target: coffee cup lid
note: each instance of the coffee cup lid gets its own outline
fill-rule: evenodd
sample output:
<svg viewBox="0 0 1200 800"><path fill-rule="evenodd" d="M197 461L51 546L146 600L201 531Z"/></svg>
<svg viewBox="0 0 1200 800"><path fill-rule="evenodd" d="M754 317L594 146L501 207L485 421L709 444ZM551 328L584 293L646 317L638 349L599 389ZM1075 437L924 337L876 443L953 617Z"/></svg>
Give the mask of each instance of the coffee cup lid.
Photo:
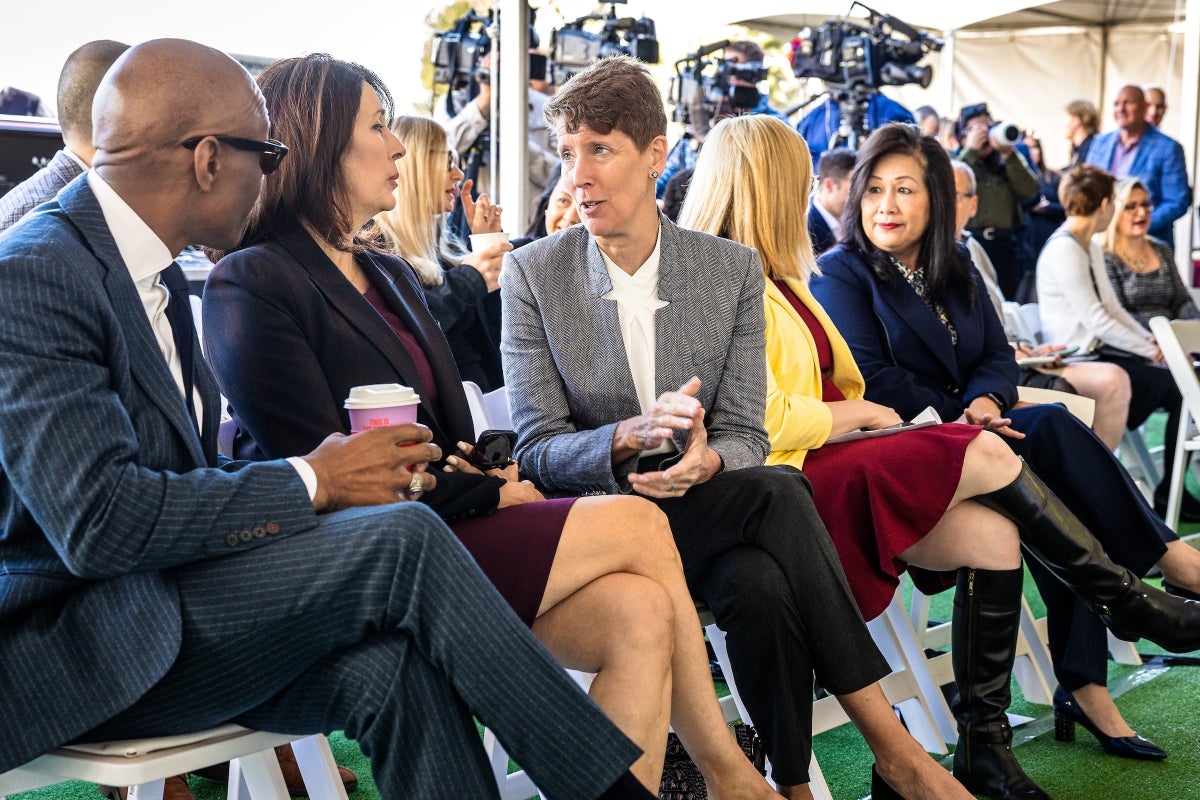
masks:
<svg viewBox="0 0 1200 800"><path fill-rule="evenodd" d="M353 387L343 406L348 409L373 408L381 408L397 406L413 405L420 402L420 397L412 388L394 383L389 384L378 384Z"/></svg>

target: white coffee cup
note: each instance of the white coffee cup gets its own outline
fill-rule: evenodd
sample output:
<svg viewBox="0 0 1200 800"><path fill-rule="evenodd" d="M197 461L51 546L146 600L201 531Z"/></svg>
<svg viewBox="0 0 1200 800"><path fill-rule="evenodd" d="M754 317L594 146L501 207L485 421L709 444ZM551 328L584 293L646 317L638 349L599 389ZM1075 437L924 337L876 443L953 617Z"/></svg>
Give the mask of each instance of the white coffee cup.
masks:
<svg viewBox="0 0 1200 800"><path fill-rule="evenodd" d="M410 424L416 421L420 397L412 388L394 383L357 386L352 388L343 406L349 411L352 433L363 431L376 427L391 425Z"/></svg>
<svg viewBox="0 0 1200 800"><path fill-rule="evenodd" d="M510 234L505 232L490 232L492 233L470 234L469 238L472 252L481 252L489 249L499 243L507 243L510 239Z"/></svg>

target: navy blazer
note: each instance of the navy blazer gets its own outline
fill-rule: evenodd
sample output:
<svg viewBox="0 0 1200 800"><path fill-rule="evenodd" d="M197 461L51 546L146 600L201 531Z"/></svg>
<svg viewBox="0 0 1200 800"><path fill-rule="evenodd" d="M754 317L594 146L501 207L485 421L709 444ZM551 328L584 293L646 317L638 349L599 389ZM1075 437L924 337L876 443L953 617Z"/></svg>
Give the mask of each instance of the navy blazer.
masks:
<svg viewBox="0 0 1200 800"><path fill-rule="evenodd" d="M823 274L812 278L810 289L846 340L866 382L866 399L894 408L906 420L931 405L946 422L958 419L972 399L992 392L999 396L1007 409L1015 403L1019 369L980 276L973 271L976 287L973 303L960 296L951 297L943 305L959 336L955 346L947 329L901 276L888 286L881 282L858 252L840 244L817 260Z"/></svg>
<svg viewBox="0 0 1200 800"><path fill-rule="evenodd" d="M1146 184L1153 206L1149 235L1173 244L1173 223L1190 210L1192 196L1183 148L1180 143L1160 132L1153 125L1147 125L1130 170L1130 175L1138 177ZM1118 131L1112 131L1095 136L1083 160L1109 171L1118 138Z"/></svg>
<svg viewBox="0 0 1200 800"><path fill-rule="evenodd" d="M211 374L199 358L192 378L203 399L202 438L193 427L180 390L168 368L134 284L84 176L65 187L56 199L0 237L0 506L0 758L0 772L76 738L134 703L163 676L175 659L181 640L181 615L173 567L267 544L318 524L303 481L287 462L217 465L218 392Z"/></svg>
<svg viewBox="0 0 1200 800"><path fill-rule="evenodd" d="M226 255L213 269L206 284L203 307L206 348L238 427L234 442L236 455L250 459L289 457L308 453L333 432L350 432L349 414L342 405L352 386L397 382L413 387L422 398L417 421L428 426L445 454L453 454L459 441L475 442L474 427L451 348L425 303L425 295L411 266L399 257L373 252L361 257L368 278L419 343L432 369L438 396L422 381L406 348L388 324L302 228L297 227L278 238ZM501 479L438 471L438 487L422 498L446 518L495 510Z"/></svg>
<svg viewBox="0 0 1200 800"><path fill-rule="evenodd" d="M807 213L807 223L814 254L820 255L833 247L837 242L836 237L820 211L819 211L811 201Z"/></svg>

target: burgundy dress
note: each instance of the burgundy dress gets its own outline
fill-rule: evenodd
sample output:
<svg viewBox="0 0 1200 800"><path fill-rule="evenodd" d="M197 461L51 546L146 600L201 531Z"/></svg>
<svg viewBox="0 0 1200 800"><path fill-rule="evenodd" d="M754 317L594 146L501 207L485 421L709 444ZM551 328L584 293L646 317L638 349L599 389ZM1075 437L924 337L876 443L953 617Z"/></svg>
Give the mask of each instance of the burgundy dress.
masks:
<svg viewBox="0 0 1200 800"><path fill-rule="evenodd" d="M452 521L448 524L491 582L524 622L531 627L540 606L563 527L575 498L561 498L521 504L501 509L489 516ZM419 343L396 314L391 311L383 298L373 286L364 295L402 341L425 385L434 387L433 372ZM456 443L438 442L444 451L452 453ZM436 393L431 399L436 407Z"/></svg>
<svg viewBox="0 0 1200 800"><path fill-rule="evenodd" d="M922 539L945 514L959 482L966 448L983 429L978 426L951 423L880 437L824 446L808 452L802 469L813 485L815 507L830 533L862 615L867 621L881 614L892 599L900 576L909 566L898 555ZM830 402L846 399L832 380L832 349L823 327L803 303L784 285L784 293L810 330L816 343L823 380L823 401ZM910 572L916 586L929 595L952 585L954 573L940 573L914 568Z"/></svg>

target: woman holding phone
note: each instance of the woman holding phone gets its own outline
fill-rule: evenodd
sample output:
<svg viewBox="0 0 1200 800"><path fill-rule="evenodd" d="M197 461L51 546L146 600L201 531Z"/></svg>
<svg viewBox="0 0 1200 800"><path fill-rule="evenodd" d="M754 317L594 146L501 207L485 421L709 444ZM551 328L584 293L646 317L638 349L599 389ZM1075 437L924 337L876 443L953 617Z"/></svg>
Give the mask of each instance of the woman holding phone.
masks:
<svg viewBox="0 0 1200 800"><path fill-rule="evenodd" d="M331 432L351 430L343 402L354 385L395 382L411 385L421 397L418 421L429 427L444 453L470 453L471 419L449 345L424 303L418 278L406 261L373 247L368 222L395 204L396 159L410 156L389 128L392 100L379 79L367 69L320 54L276 62L258 78L276 135L288 139L292 157L268 178L241 244L216 265L206 287L204 309L208 355L239 427L235 444L239 457L272 458L302 454ZM589 691L594 700L644 751L631 770L645 788L658 788L669 722L704 773L714 798L771 797L770 789L728 734L712 685L699 624L664 516L645 501L629 497L544 500L532 484L518 480L516 465L482 474L472 469L462 456L450 456L435 489L422 498L443 516L505 598L565 666L598 674Z"/></svg>

